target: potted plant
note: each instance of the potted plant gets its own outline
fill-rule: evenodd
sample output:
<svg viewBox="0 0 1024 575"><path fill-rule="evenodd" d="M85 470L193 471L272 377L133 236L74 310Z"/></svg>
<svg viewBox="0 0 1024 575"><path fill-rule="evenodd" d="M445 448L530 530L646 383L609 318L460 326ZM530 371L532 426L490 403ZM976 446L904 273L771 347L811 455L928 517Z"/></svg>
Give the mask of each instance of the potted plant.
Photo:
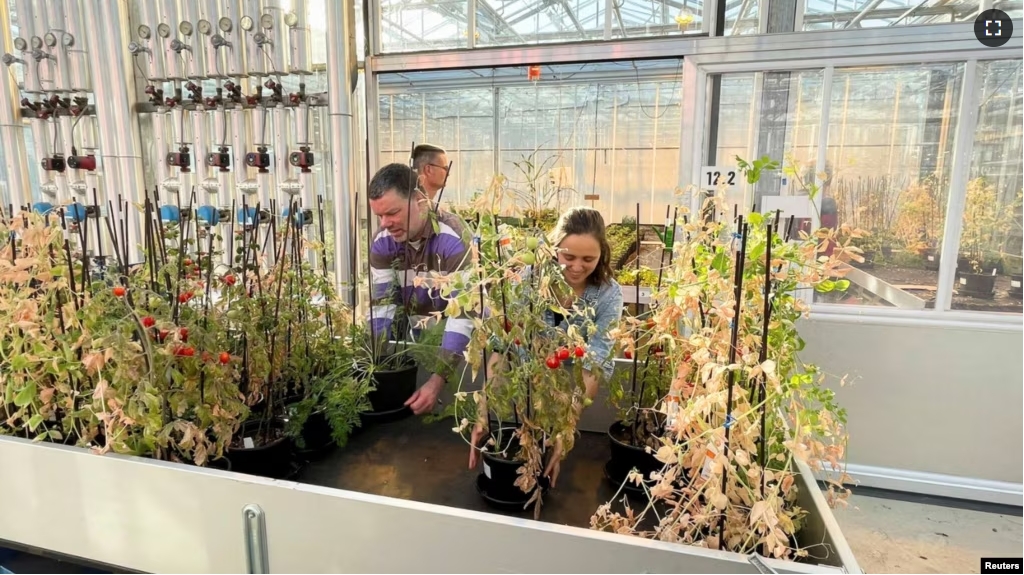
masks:
<svg viewBox="0 0 1024 575"><path fill-rule="evenodd" d="M639 342L630 329L617 332L623 347L657 346L663 349L671 378L665 399L668 423L651 452L661 465L647 480L637 472L629 473L624 481L642 487L651 501L642 509L613 510L613 501L600 506L592 519L593 528L746 553L756 551L769 557L790 558L804 554L791 541L800 526L801 510L795 505L794 458L807 461L816 469L839 470L845 444L843 431L844 411L835 404L832 391L822 386L820 370L801 362L796 354L803 346L795 322L807 311L807 304L796 296L797 287L812 286L820 292L846 288L844 257L851 251L849 226L784 237L787 223L753 212L727 221L702 220L686 224L674 251L676 256L654 298L657 302L647 343ZM830 477L829 502L841 502L847 491ZM725 200L721 192L713 200L721 210ZM829 245L833 247L831 256L822 255ZM648 517L657 507L658 517Z"/></svg>
<svg viewBox="0 0 1024 575"><path fill-rule="evenodd" d="M478 374L486 381L481 390L470 393L459 388L444 415L455 419L454 431L465 436L477 426L486 432L482 445L483 471L478 477L477 490L492 505L520 510L532 506L537 517L547 483L544 471L554 458L562 458L572 450L579 415L586 402L580 362L572 360L584 356L583 339L575 329L564 331L549 324L549 314L566 315L570 312L561 305L568 290L553 248L544 241L542 229L501 225L496 214L501 195L499 190L486 197L475 223L472 266L461 275L447 278L450 295L446 314L475 309L473 334L465 355L475 380Z"/></svg>
<svg viewBox="0 0 1024 575"><path fill-rule="evenodd" d="M992 255L999 252L1000 242L1013 224L1013 212L1000 206L994 187L983 178L979 177L969 181L963 218L962 242L958 265L958 293L975 298L991 299L994 295L994 289L998 268Z"/></svg>

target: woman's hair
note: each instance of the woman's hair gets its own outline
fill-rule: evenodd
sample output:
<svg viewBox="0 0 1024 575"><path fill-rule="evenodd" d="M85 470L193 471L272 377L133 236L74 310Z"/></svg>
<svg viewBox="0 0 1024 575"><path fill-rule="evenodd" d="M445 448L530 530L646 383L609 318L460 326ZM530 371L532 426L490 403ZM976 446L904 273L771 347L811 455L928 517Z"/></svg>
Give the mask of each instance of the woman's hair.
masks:
<svg viewBox="0 0 1024 575"><path fill-rule="evenodd" d="M552 246L558 246L569 235L590 235L596 239L600 247L601 254L597 266L588 278L588 282L597 285L604 285L614 277L611 265L611 249L606 237L604 220L600 213L595 209L584 207L575 207L568 210L561 215L555 227L549 236Z"/></svg>

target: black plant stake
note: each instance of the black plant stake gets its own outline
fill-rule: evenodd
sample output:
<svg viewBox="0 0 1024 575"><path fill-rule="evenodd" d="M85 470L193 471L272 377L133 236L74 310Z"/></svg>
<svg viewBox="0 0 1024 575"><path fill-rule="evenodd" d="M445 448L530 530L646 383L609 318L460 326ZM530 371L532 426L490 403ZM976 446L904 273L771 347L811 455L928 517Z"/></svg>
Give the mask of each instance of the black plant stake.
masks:
<svg viewBox="0 0 1024 575"><path fill-rule="evenodd" d="M771 294L771 280L772 274L771 261L771 249L773 237L773 227L770 223L767 230L764 296L764 304L762 336L759 364L763 365L767 358L769 330L772 309ZM766 376L762 370L759 379L759 395L758 400L760 416L760 430L758 462L762 469L761 478L761 491L762 499L765 495L765 480L764 467L766 463L766 386L765 382Z"/></svg>
<svg viewBox="0 0 1024 575"><path fill-rule="evenodd" d="M729 353L729 366L733 364L736 358L739 328L741 319L742 303L743 270L746 256L747 226L744 224L742 216L738 216L735 229L740 230L741 247L736 260L736 269L734 277L734 295L735 301L734 314L731 325L731 343ZM723 452L728 461L730 427L733 423L732 415L733 397L733 386L736 370L730 370L728 376L727 406L725 418L725 434ZM719 549L724 549L724 509L722 514L719 518ZM721 486L722 495L726 495L729 464L723 467Z"/></svg>

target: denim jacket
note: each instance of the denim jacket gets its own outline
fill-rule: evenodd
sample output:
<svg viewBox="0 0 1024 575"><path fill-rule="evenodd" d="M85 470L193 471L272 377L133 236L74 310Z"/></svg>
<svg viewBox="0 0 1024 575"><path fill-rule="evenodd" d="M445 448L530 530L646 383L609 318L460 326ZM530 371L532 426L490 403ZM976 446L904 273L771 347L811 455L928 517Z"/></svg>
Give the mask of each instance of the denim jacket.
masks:
<svg viewBox="0 0 1024 575"><path fill-rule="evenodd" d="M544 310L544 318L547 325L567 331L570 325L575 326L587 343L586 354L582 359L584 368L598 375L603 375L605 380L610 379L613 373L614 365L612 354L613 342L609 334L619 323L623 310L623 298L620 286L613 278L603 285L599 286L588 284L583 294L564 317L549 309ZM524 281L528 281L533 268L527 268L522 275ZM497 344L496 340L492 340L492 344Z"/></svg>

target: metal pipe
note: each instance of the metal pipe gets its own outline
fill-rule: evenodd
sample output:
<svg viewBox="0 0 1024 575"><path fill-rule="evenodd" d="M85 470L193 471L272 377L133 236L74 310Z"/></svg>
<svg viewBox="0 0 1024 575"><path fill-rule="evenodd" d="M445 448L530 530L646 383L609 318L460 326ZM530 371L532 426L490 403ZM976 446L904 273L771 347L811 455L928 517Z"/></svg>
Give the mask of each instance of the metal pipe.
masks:
<svg viewBox="0 0 1024 575"><path fill-rule="evenodd" d="M177 151L180 147L191 144L186 140L184 123L185 111L180 105L171 109L171 132L172 136L169 151ZM174 193L179 193L183 190L188 194L191 189L191 184L192 180L191 173L181 172L179 168L170 179L170 183L178 185L167 188ZM192 164L188 167L191 171ZM191 156L194 158L194 151Z"/></svg>
<svg viewBox="0 0 1024 575"><path fill-rule="evenodd" d="M63 42L66 31L65 6L62 0L47 2L47 13L46 29L44 34L45 48L54 58L51 67L54 90L61 92L69 92L70 76L68 54Z"/></svg>
<svg viewBox="0 0 1024 575"><path fill-rule="evenodd" d="M179 0L179 15L180 21L177 26L181 42L189 48L179 51L186 64L188 72L187 76L191 79L207 79L206 54L202 41L203 37L198 30L198 23L201 19L198 0Z"/></svg>
<svg viewBox="0 0 1024 575"><path fill-rule="evenodd" d="M30 185L18 86L14 75L3 70L3 78L0 82L0 145L2 145L6 174L6 196L0 198L5 211L7 205L20 206L31 199ZM9 0L0 0L0 47L5 54L13 52L13 37L7 32L11 29ZM29 66L26 66L25 76L27 84Z"/></svg>
<svg viewBox="0 0 1024 575"><path fill-rule="evenodd" d="M235 0L221 0L218 8L220 16L217 23L217 30L226 43L220 51L226 51L224 57L227 75L231 77L246 77L245 40L244 33L239 25L242 14L242 3Z"/></svg>
<svg viewBox="0 0 1024 575"><path fill-rule="evenodd" d="M97 2L93 9L84 11L86 25L89 30L103 31L94 36L95 61L103 66L104 81L94 84L95 102L99 127L104 177L105 198L116 200L118 193L129 202L140 203L144 192L142 170L141 144L138 124L132 111L136 102L135 78L127 47L129 17L127 4L120 2ZM141 255L139 251L139 217L130 217L128 221L128 251L130 261L139 261Z"/></svg>
<svg viewBox="0 0 1024 575"><path fill-rule="evenodd" d="M32 5L30 0L15 0L15 7L18 17L18 38L25 41L25 50L19 52L20 57L24 62L23 66L24 70L23 91L29 93L40 92L41 88L34 61L31 54L30 40L33 34L34 19L32 15ZM10 46L5 43L4 53L14 53L13 37ZM3 18L10 23L10 12L9 6ZM0 33L0 36L7 37L7 33ZM9 25L2 30L11 30ZM13 93L17 96L17 90ZM18 97L13 101L19 101Z"/></svg>
<svg viewBox="0 0 1024 575"><path fill-rule="evenodd" d="M69 38L61 43L65 48L69 67L68 86L72 91L81 92L91 91L91 81L89 67L89 50L88 37L83 21L81 0L65 0L65 25Z"/></svg>
<svg viewBox="0 0 1024 575"><path fill-rule="evenodd" d="M226 56L222 51L218 50L217 46L213 41L214 36L219 33L218 25L219 13L218 0L198 0L199 18L196 23L196 48L204 52L205 70L208 78L227 78L227 63Z"/></svg>
<svg viewBox="0 0 1024 575"><path fill-rule="evenodd" d="M30 128L32 135L35 154L37 161L38 179L40 186L40 191L51 200L56 199L57 189L53 181L52 172L43 169L41 162L43 158L49 157L47 143L48 139L46 125L46 121L39 118L32 118L30 121Z"/></svg>
<svg viewBox="0 0 1024 575"><path fill-rule="evenodd" d="M61 194L65 193L68 195L62 195L61 200L64 200L85 193L86 189L81 170L67 167L62 177L58 177L58 186L61 190ZM62 154L66 158L72 155L73 142L71 138L72 126L74 119L70 114L64 113L57 118L60 130L60 143L56 152ZM63 178L67 181L65 186L61 186L60 182Z"/></svg>
<svg viewBox="0 0 1024 575"><path fill-rule="evenodd" d="M48 55L52 55L46 48L43 38L48 30L48 17L47 2L35 2L31 12L33 24L30 46L34 53L41 53ZM34 67L39 77L41 91L46 92L56 90L54 60L47 58L41 60L34 58L30 65ZM39 46L38 52L34 46Z"/></svg>
<svg viewBox="0 0 1024 575"><path fill-rule="evenodd" d="M267 148L266 137L266 123L269 118L267 108L261 106L252 109L250 118L252 123L252 152L259 148ZM259 191L259 199L263 207L269 208L269 201L273 194L273 184L271 174L257 172L256 175L257 186Z"/></svg>
<svg viewBox="0 0 1024 575"><path fill-rule="evenodd" d="M242 19L248 19L251 23L251 30L242 29L240 33L244 40L245 63L247 75L258 76L265 76L267 68L265 56L256 41L257 34L261 33L259 22L262 12L259 0L244 0L244 5Z"/></svg>
<svg viewBox="0 0 1024 575"><path fill-rule="evenodd" d="M176 193L180 185L176 180L172 183L168 176L168 166L166 160L167 154L171 149L167 136L167 120L170 115L164 106L159 106L152 117L154 148L154 169L156 184L161 190Z"/></svg>
<svg viewBox="0 0 1024 575"><path fill-rule="evenodd" d="M307 0L293 0L292 11L295 17L294 24L289 27L288 32L290 51L289 65L288 69L290 73L306 75L311 73L311 47L310 43L311 35L309 21Z"/></svg>
<svg viewBox="0 0 1024 575"><path fill-rule="evenodd" d="M287 26L285 18L287 11L282 0L264 0L264 6L260 21L256 23L262 34L269 40L269 44L263 42L262 51L269 64L269 69L272 74L285 76L288 72L287 58L289 49L285 40L285 33Z"/></svg>
<svg viewBox="0 0 1024 575"><path fill-rule="evenodd" d="M255 181L251 177L250 170L245 163L245 156L249 149L248 145L249 137L247 117L249 112L239 104L231 111L232 133L232 167L234 175L235 188L240 192L250 195L256 191ZM252 204L251 199L246 202ZM241 201L237 205L241 207Z"/></svg>
<svg viewBox="0 0 1024 575"><path fill-rule="evenodd" d="M152 83L159 83L166 79L164 64L166 57L165 51L162 46L161 39L157 32L157 27L160 21L159 11L159 0L139 0L138 4L140 8L139 26L130 35L134 40L147 48L150 52L142 56L135 56L135 58L142 58L143 66L147 79ZM148 31L149 37L145 38L138 35L139 29L144 25Z"/></svg>
<svg viewBox="0 0 1024 575"><path fill-rule="evenodd" d="M309 125L309 121L310 107L308 102L302 102L298 108L293 110L295 115L295 138L296 148L307 146L311 151L315 148L310 140ZM313 186L313 172L303 172L300 170L298 174L298 179L301 190L302 205L307 208L311 208L315 205L314 201Z"/></svg>
<svg viewBox="0 0 1024 575"><path fill-rule="evenodd" d="M873 0L868 4L851 20L844 27L843 29L859 27L859 23L873 10L882 3L883 0Z"/></svg>
<svg viewBox="0 0 1024 575"><path fill-rule="evenodd" d="M193 153L195 169L195 177L200 189L197 198L201 205L208 205L212 203L210 195L218 193L218 181L212 176L211 169L206 162L206 155L213 150L208 140L209 132L208 112L202 105L191 112L191 118L193 137Z"/></svg>
<svg viewBox="0 0 1024 575"><path fill-rule="evenodd" d="M283 206L290 205L294 195L300 191L297 180L291 177L288 156L288 126L287 109L280 103L273 109L274 127L273 140L274 144L273 149L275 179L277 184L279 203Z"/></svg>
<svg viewBox="0 0 1024 575"><path fill-rule="evenodd" d="M334 32L327 35L328 106L331 143L331 176L334 214L334 266L336 286L341 298L354 306L355 302L352 272L353 260L352 239L354 235L343 231L359 229L354 219L354 202L356 186L355 171L350 160L353 128L351 98L355 85L351 68L355 46L355 22L353 16L353 0L327 1L327 30ZM376 79L369 75L367 81L372 82Z"/></svg>
<svg viewBox="0 0 1024 575"><path fill-rule="evenodd" d="M158 20L152 32L158 39L163 54L165 75L165 80L182 80L186 78L185 67L185 60L171 47L178 39L178 28L180 23L177 0L159 0Z"/></svg>
<svg viewBox="0 0 1024 575"><path fill-rule="evenodd" d="M225 107L222 105L213 112L213 121L214 127L213 140L210 147L219 152L221 148L227 148L227 113ZM231 188L231 171L225 172L218 169L216 173L217 186L219 194L217 200L221 206L230 206Z"/></svg>

